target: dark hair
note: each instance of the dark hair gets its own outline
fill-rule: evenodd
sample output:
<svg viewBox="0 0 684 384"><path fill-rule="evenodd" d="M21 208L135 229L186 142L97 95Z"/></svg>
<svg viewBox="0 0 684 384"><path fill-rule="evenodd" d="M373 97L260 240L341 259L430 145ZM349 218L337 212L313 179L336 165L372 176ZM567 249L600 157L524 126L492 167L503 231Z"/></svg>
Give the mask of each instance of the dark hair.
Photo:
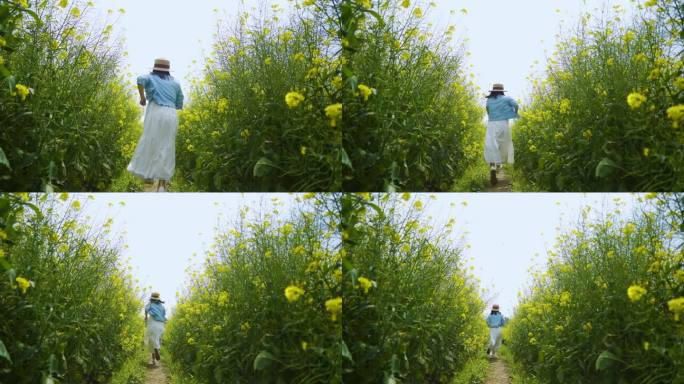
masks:
<svg viewBox="0 0 684 384"><path fill-rule="evenodd" d="M167 80L171 77L169 72L167 71L152 70L151 74L161 78L161 79L166 80Z"/></svg>
<svg viewBox="0 0 684 384"><path fill-rule="evenodd" d="M496 98L499 96L504 96L504 91L490 91L490 94L487 96L486 97L487 99L492 98Z"/></svg>
<svg viewBox="0 0 684 384"><path fill-rule="evenodd" d="M491 315L500 314L500 311L492 310L490 314Z"/></svg>

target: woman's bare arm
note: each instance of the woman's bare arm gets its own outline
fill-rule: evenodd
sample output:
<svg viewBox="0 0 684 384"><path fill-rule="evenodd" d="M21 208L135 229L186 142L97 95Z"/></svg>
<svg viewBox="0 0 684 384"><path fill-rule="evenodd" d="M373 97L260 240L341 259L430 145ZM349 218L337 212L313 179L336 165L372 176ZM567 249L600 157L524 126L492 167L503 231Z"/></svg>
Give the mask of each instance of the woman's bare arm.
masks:
<svg viewBox="0 0 684 384"><path fill-rule="evenodd" d="M144 88L142 85L138 84L138 89L140 97L140 104L141 106L145 106L146 104L146 99L145 95Z"/></svg>

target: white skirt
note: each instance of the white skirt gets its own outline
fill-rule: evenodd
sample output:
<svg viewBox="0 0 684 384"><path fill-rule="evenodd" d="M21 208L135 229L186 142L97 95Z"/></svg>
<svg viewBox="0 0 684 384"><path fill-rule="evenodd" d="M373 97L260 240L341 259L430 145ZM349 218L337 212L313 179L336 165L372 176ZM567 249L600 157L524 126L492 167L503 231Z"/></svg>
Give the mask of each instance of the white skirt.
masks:
<svg viewBox="0 0 684 384"><path fill-rule="evenodd" d="M146 340L148 348L151 352L155 349L161 349L161 340L164 330L165 325L164 322L157 321L150 317L147 321L147 330Z"/></svg>
<svg viewBox="0 0 684 384"><path fill-rule="evenodd" d="M484 154L486 162L500 164L506 162L510 164L514 163L514 151L510 126L508 120L504 120L500 121L488 121L487 126Z"/></svg>
<svg viewBox="0 0 684 384"><path fill-rule="evenodd" d="M490 328L490 337L489 346L492 351L495 352L497 351L501 343L502 333L502 328Z"/></svg>
<svg viewBox="0 0 684 384"><path fill-rule="evenodd" d="M173 176L175 168L175 144L178 125L178 116L175 109L159 105L153 102L149 102L145 114L143 133L137 146L132 159L127 169L134 175L144 179L156 179L168 181Z"/></svg>

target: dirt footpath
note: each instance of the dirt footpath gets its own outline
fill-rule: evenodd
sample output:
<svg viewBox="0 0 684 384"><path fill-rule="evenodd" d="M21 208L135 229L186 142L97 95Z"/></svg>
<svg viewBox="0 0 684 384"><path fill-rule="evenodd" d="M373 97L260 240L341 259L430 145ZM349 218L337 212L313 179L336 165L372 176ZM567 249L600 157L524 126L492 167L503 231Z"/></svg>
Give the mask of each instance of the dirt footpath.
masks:
<svg viewBox="0 0 684 384"><path fill-rule="evenodd" d="M158 361L156 368L148 364L148 368L145 380L145 384L168 384L169 380L165 369L162 364Z"/></svg>
<svg viewBox="0 0 684 384"><path fill-rule="evenodd" d="M505 364L501 359L496 358L492 359L491 357L489 361L490 365L489 373L487 379L486 384L510 384L512 381L509 373L507 368Z"/></svg>
<svg viewBox="0 0 684 384"><path fill-rule="evenodd" d="M498 183L494 186L490 186L485 189L484 192L512 192L512 182L510 177L503 168L497 171L497 177Z"/></svg>

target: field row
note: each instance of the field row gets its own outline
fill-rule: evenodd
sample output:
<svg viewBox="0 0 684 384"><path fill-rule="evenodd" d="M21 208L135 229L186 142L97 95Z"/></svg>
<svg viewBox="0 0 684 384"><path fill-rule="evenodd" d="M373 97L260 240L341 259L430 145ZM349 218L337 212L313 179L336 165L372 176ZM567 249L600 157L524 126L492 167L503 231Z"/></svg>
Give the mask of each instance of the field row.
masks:
<svg viewBox="0 0 684 384"><path fill-rule="evenodd" d="M407 195L312 195L297 196L295 205L282 215L260 211L216 231L215 242L206 252L203 264L190 275L167 324L162 344L166 364L179 383L251 382L314 383L379 382L482 383L487 373L485 351L489 333L484 319L486 294L466 263L463 246L455 246L449 237L453 221L439 229L423 211L424 200ZM534 274L503 334L517 375L543 383L591 382L678 383L684 375L684 252L682 248L684 213L680 194L642 197L632 214L613 212L588 218L589 207L579 223L561 231L544 270ZM58 195L18 196L0 195L0 267L7 278L0 280L0 381L17 383L48 382L135 383L144 373L142 305L150 293L141 291L122 258L122 250L110 232L111 220L98 230L81 211L86 201Z"/></svg>
<svg viewBox="0 0 684 384"><path fill-rule="evenodd" d="M487 170L483 155L485 113L478 89L467 72L465 43L452 40L453 28L437 32L426 17L430 6L421 2L380 0L302 1L284 16L279 8L256 15L241 14L234 20L220 20L212 51L204 60L202 75L189 86L190 104L181 113L176 148L177 160L173 191L420 191L483 190ZM680 190L684 183L683 158L684 86L680 25L684 24L680 1L656 0L639 5L640 13L629 21L619 9L602 17L582 16L576 29L559 37L558 49L550 58L543 78L533 80L531 99L522 101L521 118L513 127L516 152L515 188L523 190L564 191ZM141 114L133 98L132 75L122 76L122 42L111 38L112 26L92 23L88 2L51 0L2 3L0 74L8 86L0 88L0 150L0 189L7 191L138 191L143 185L125 171L141 132Z"/></svg>

